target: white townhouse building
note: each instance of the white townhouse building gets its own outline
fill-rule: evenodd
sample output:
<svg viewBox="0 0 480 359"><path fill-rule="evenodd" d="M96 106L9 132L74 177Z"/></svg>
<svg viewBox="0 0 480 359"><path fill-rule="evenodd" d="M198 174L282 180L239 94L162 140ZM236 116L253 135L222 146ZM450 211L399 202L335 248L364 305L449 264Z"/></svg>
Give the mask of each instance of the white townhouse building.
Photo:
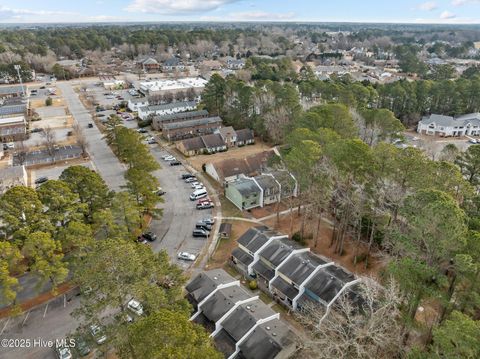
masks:
<svg viewBox="0 0 480 359"><path fill-rule="evenodd" d="M424 116L420 122L418 123L417 132L421 134L432 135L443 137L477 136L480 136L480 113L472 113L456 117L433 114L428 116Z"/></svg>

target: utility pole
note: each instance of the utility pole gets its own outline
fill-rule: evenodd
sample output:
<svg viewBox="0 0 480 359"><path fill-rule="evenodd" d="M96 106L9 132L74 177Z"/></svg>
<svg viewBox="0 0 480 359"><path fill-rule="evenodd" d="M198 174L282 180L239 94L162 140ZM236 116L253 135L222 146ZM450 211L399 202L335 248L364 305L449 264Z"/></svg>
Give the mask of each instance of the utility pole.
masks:
<svg viewBox="0 0 480 359"><path fill-rule="evenodd" d="M24 97L25 99L26 95L23 84L20 72L21 66L19 64L15 64L17 65L14 65L14 68L17 72L20 84L22 88L23 97Z"/></svg>

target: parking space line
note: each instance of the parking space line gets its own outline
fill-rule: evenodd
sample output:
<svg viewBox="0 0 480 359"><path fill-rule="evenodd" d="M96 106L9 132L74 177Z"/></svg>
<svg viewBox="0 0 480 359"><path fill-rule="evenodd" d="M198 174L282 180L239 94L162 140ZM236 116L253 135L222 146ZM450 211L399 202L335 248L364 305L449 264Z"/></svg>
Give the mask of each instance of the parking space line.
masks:
<svg viewBox="0 0 480 359"><path fill-rule="evenodd" d="M66 306L67 302L66 298L66 294L64 294L64 309Z"/></svg>
<svg viewBox="0 0 480 359"><path fill-rule="evenodd" d="M10 318L11 317L7 318L7 320L0 333L0 335L2 335L6 328L9 323L10 319Z"/></svg>
<svg viewBox="0 0 480 359"><path fill-rule="evenodd" d="M43 318L45 318L48 308L49 303L47 303L43 314Z"/></svg>
<svg viewBox="0 0 480 359"><path fill-rule="evenodd" d="M30 312L29 310L26 314L26 315L22 323L22 326L24 326L26 322L26 321L28 318Z"/></svg>

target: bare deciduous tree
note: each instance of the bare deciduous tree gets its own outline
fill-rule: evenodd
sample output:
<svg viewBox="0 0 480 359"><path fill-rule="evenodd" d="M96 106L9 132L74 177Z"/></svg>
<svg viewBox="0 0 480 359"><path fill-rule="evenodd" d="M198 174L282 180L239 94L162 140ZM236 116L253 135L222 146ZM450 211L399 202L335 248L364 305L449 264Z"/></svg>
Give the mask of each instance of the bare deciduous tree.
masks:
<svg viewBox="0 0 480 359"><path fill-rule="evenodd" d="M88 147L88 142L84 133L82 129L79 125L78 123L75 123L73 127L73 132L76 138L77 143L80 147L82 151L82 156L86 157L88 153L87 151Z"/></svg>
<svg viewBox="0 0 480 359"><path fill-rule="evenodd" d="M43 138L44 139L43 144L47 149L50 155L54 156L55 147L56 143L55 133L51 127L50 126L46 126L42 132L41 133L41 134Z"/></svg>
<svg viewBox="0 0 480 359"><path fill-rule="evenodd" d="M380 286L377 282L369 278L364 278L357 288L362 300L351 301L352 296L347 290L337 300L331 310L327 312L325 307L312 303L302 306L302 310L298 316L300 322L311 331L313 337L311 342L305 342L304 352L311 353L318 359L343 358L377 359L382 358L401 358L403 353L399 305L401 301L399 289L395 282L391 281L384 287Z"/></svg>

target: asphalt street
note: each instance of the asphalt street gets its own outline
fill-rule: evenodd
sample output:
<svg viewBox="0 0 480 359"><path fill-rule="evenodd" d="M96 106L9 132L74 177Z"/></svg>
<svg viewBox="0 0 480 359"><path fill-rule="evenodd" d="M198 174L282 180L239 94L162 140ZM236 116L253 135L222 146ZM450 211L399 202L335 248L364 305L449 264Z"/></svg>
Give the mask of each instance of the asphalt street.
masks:
<svg viewBox="0 0 480 359"><path fill-rule="evenodd" d="M184 251L198 255L207 243L207 239L193 238L192 233L197 221L212 214L211 210L199 210L195 208L196 201L190 201L189 196L193 191L190 185L180 179L182 173L186 173L184 166L171 166L160 157L168 153L158 145L149 145L153 155L161 165L161 169L154 172L160 182L161 186L166 193L163 197L165 202L158 205L164 210L161 218L153 220L149 229L157 234L158 240L150 244L153 251L157 252L163 249L167 251L172 260L185 270L189 269L194 263L177 260L177 252ZM76 329L79 323L70 315L74 308L79 305L79 297L69 298L62 296L52 301L53 304L45 304L17 317L0 319L0 339L21 338L25 339L32 338L61 339ZM96 126L86 129L88 123L93 122L90 115L68 83L57 84L65 97L68 106L76 121L84 128L89 145L88 150L95 168L112 190L119 190L124 183L124 168L104 141L100 132ZM56 358L54 349L44 347L11 349L13 348L0 348L0 359L12 359L16 358L37 359ZM132 128L136 127L136 123L132 121L124 121L125 125ZM63 300L63 305L58 304Z"/></svg>
<svg viewBox="0 0 480 359"><path fill-rule="evenodd" d="M99 129L94 125L93 128L88 128L88 124L93 123L92 117L80 100L77 93L75 93L70 83L66 82L58 83L58 87L62 92L63 96L69 109L75 120L83 130L88 143L88 150L96 171L100 174L110 188L116 191L120 190L125 184L124 175L125 167L123 166L103 139L103 136Z"/></svg>

